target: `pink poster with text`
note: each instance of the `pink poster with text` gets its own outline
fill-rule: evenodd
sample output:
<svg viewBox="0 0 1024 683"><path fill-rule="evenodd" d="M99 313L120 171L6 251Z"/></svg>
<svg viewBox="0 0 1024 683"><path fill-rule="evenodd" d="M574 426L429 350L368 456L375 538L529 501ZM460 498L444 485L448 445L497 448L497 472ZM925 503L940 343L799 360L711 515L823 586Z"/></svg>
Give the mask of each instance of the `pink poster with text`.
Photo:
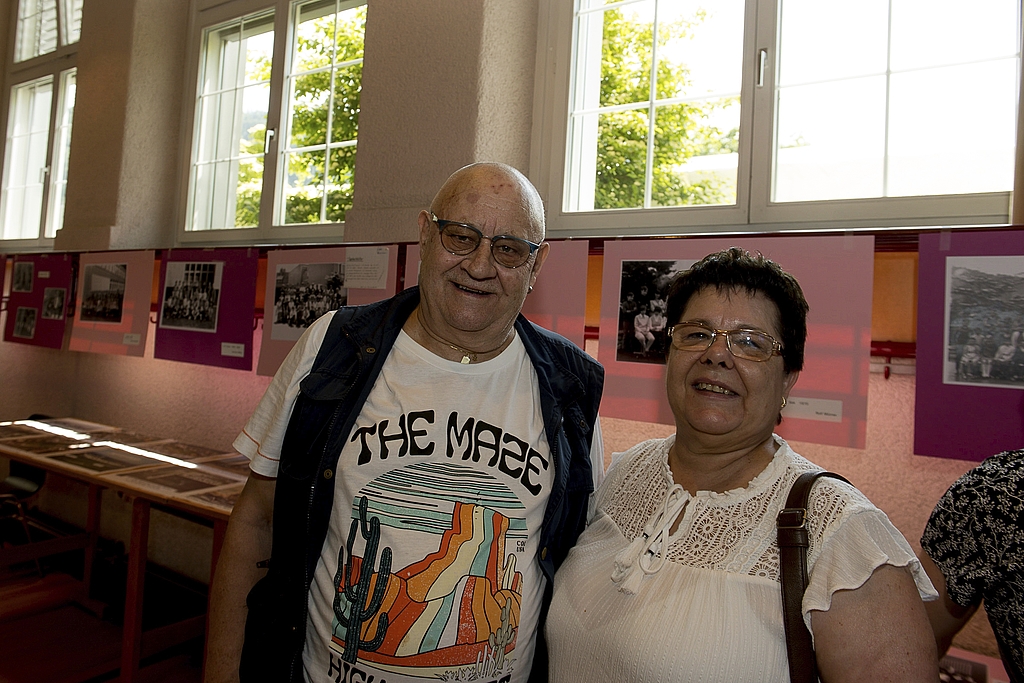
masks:
<svg viewBox="0 0 1024 683"><path fill-rule="evenodd" d="M372 303L396 294L398 248L396 244L308 249L281 249L267 252L267 274L262 335L257 374L273 375L304 331L319 317L342 306Z"/></svg>
<svg viewBox="0 0 1024 683"><path fill-rule="evenodd" d="M145 350L150 318L155 251L85 253L80 255L75 315L68 350L142 357Z"/></svg>
<svg viewBox="0 0 1024 683"><path fill-rule="evenodd" d="M849 236L662 239L605 242L602 290L599 359L607 371L601 411L604 416L665 424L675 424L666 396L664 366L669 346L665 314L665 297L671 278L708 254L735 246L766 255L796 277L810 306L804 366L777 430L786 439L858 448L865 446L870 348L873 262L873 236Z"/></svg>

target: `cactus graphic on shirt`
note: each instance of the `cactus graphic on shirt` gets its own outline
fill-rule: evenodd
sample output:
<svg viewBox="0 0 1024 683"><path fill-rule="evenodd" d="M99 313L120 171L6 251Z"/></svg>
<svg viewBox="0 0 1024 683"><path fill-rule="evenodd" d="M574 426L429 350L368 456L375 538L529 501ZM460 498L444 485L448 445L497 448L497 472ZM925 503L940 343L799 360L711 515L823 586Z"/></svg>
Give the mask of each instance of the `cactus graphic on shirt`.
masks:
<svg viewBox="0 0 1024 683"><path fill-rule="evenodd" d="M335 585L339 587L335 597L333 607L338 623L346 628L344 660L350 663L356 663L359 650L372 652L378 649L384 640L388 626L388 617L386 613L380 615L374 637L366 641L361 639L362 625L374 617L381 608L391 573L392 549L386 546L380 553L380 566L374 582L374 571L380 538L380 523L377 517L367 519L368 501L365 495L359 501L359 518L352 521L347 544L348 560L344 558L345 548L339 549L338 568L335 578ZM357 530L365 541L363 556L359 562L359 579L353 584L352 577L354 565L353 546ZM342 603L342 593L348 602L347 611ZM371 597L371 583L373 588Z"/></svg>

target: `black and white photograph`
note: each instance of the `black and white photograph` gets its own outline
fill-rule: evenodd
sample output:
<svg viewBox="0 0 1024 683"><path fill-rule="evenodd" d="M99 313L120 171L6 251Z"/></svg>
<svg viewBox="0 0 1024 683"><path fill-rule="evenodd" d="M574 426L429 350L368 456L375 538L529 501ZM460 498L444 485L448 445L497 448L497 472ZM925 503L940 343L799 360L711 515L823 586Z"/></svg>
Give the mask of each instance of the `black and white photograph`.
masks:
<svg viewBox="0 0 1024 683"><path fill-rule="evenodd" d="M0 440L19 438L29 436L39 435L39 431L30 427L9 423L0 423Z"/></svg>
<svg viewBox="0 0 1024 683"><path fill-rule="evenodd" d="M13 336L18 338L31 339L35 338L36 325L38 314L38 309L33 307L18 307L16 313L15 323L13 331Z"/></svg>
<svg viewBox="0 0 1024 683"><path fill-rule="evenodd" d="M100 447L73 451L58 455L50 456L49 460L61 463L68 466L97 473L106 473L140 467L152 466L155 461L146 457L107 447Z"/></svg>
<svg viewBox="0 0 1024 683"><path fill-rule="evenodd" d="M281 264L277 270L275 284L271 339L293 341L298 339L305 330L322 315L347 304L347 289L345 285L345 263L301 263L297 264Z"/></svg>
<svg viewBox="0 0 1024 683"><path fill-rule="evenodd" d="M195 445L177 441L166 440L156 443L151 443L146 445L146 450L173 457L186 460L194 460L202 458L207 458L224 455L225 451Z"/></svg>
<svg viewBox="0 0 1024 683"><path fill-rule="evenodd" d="M189 495L188 498L199 504L205 505L228 511L232 510L237 501L244 484L236 484L231 486L201 492Z"/></svg>
<svg viewBox="0 0 1024 683"><path fill-rule="evenodd" d="M121 324L127 272L127 264L90 264L84 266L82 299L80 317L81 321Z"/></svg>
<svg viewBox="0 0 1024 683"><path fill-rule="evenodd" d="M63 288L48 287L44 289L44 297L42 309L42 319L61 320L64 316L65 301L67 290Z"/></svg>
<svg viewBox="0 0 1024 683"><path fill-rule="evenodd" d="M947 384L1002 387L1024 389L1024 301L1024 256L973 256L969 257L946 257L945 327L945 357L943 381Z"/></svg>
<svg viewBox="0 0 1024 683"><path fill-rule="evenodd" d="M19 262L15 262L12 279L12 292L31 293L33 288L34 263L30 261L23 261Z"/></svg>
<svg viewBox="0 0 1024 683"><path fill-rule="evenodd" d="M27 453L36 454L42 454L59 452L86 447L90 444L90 440L78 440L54 434L42 433L34 436L6 441L3 446Z"/></svg>
<svg viewBox="0 0 1024 683"><path fill-rule="evenodd" d="M160 328L216 333L217 329L217 320L224 262L169 262L167 266L163 298L160 315Z"/></svg>
<svg viewBox="0 0 1024 683"><path fill-rule="evenodd" d="M168 495L183 494L204 489L223 486L240 482L239 478L203 467L193 469L175 465L167 465L123 474L118 477L131 481L132 485L153 490Z"/></svg>
<svg viewBox="0 0 1024 683"><path fill-rule="evenodd" d="M622 362L635 362L665 364L669 346L667 333L666 298L669 285L676 274L688 268L693 264L694 260L623 260L621 266L621 272L616 360Z"/></svg>
<svg viewBox="0 0 1024 683"><path fill-rule="evenodd" d="M232 455L228 455L209 460L203 462L204 465L229 471L246 478L250 473L250 460L243 455L236 453Z"/></svg>

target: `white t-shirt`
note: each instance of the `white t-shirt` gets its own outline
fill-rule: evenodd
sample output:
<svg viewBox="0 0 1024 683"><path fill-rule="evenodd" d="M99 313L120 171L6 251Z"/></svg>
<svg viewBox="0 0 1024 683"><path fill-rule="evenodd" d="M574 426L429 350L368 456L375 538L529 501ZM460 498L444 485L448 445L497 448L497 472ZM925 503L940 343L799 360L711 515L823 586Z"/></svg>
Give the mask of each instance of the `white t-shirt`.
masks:
<svg viewBox="0 0 1024 683"><path fill-rule="evenodd" d="M340 455L336 469L334 509L309 596L309 614L303 661L307 681L347 680L353 674L391 683L432 679L471 681L526 681L530 671L545 580L535 557L554 470L545 436L536 373L518 336L498 357L483 363L464 365L435 356L402 332L395 343ZM234 446L251 458L253 471L275 477L283 438L301 379L307 375L330 321L330 314L313 325L284 364ZM357 661L344 657L352 602L364 589ZM382 573L389 578L380 593L374 591ZM346 578L350 542L355 560ZM360 573L363 559L370 563L367 574Z"/></svg>

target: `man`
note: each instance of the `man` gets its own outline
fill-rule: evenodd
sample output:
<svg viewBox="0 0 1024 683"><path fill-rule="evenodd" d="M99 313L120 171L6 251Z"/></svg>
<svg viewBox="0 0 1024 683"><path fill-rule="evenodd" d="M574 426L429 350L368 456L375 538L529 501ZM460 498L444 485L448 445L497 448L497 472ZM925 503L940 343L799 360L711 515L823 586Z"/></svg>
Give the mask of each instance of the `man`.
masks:
<svg viewBox="0 0 1024 683"><path fill-rule="evenodd" d="M1024 450L1002 452L989 458L954 482L934 508L921 539L922 551L920 558L941 599L926 604L940 656L947 651L953 638L975 612L982 601L997 641L1005 668L1012 683L1024 683L1024 498Z"/></svg>
<svg viewBox="0 0 1024 683"><path fill-rule="evenodd" d="M207 681L237 680L240 660L242 680L299 681L547 680L542 628L553 574L584 527L588 497L603 472L597 415L604 370L571 343L526 321L519 312L547 256L542 199L526 178L510 166L473 164L454 173L419 218L421 256L420 285L379 304L342 309L312 325L287 359L234 446L252 459L253 472L233 511L213 589Z"/></svg>

